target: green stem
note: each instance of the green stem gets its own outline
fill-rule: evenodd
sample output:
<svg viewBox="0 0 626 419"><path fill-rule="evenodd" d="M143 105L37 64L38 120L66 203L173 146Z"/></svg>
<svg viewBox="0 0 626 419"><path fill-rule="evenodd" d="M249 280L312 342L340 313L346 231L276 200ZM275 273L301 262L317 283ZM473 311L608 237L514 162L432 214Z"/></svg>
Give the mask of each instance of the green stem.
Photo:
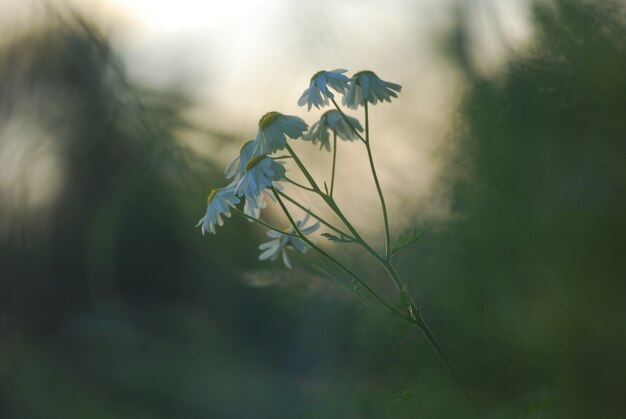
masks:
<svg viewBox="0 0 626 419"><path fill-rule="evenodd" d="M307 191L313 192L317 192L315 190L311 188L301 184L285 176L285 180L290 183Z"/></svg>
<svg viewBox="0 0 626 419"><path fill-rule="evenodd" d="M381 262L396 284L401 286L409 301L410 307L408 307L411 318L411 324L412 324L418 327L441 362L445 370L452 378L463 392L471 403L474 404L474 400L461 383L459 379L451 369L450 364L437 340L424 319L420 311L415 304L405 285L400 278L391 261L387 260Z"/></svg>
<svg viewBox="0 0 626 419"><path fill-rule="evenodd" d="M249 220L257 223L265 227L282 234L284 235L298 238L299 236L298 235L286 232L260 220L251 216L236 208L232 207L231 210L235 213Z"/></svg>
<svg viewBox="0 0 626 419"><path fill-rule="evenodd" d="M365 126L366 138L365 143L372 173L381 204L383 214L385 233L385 258L387 261L390 257L390 235L388 219L387 210L384 198L377 175L373 159L370 143L370 138L368 106L367 100L364 107L365 109Z"/></svg>
<svg viewBox="0 0 626 419"><path fill-rule="evenodd" d="M408 307L411 318L411 323L418 327L425 337L433 350L442 363L446 371L453 379L466 395L470 401L473 401L458 379L453 373L440 345L409 294L406 286L399 276L391 262L390 245L390 236L388 218L386 206L373 161L369 138L369 122L368 105L366 101L365 106L365 115L366 137L365 141L359 134L359 137L365 142L372 173L380 200L383 214L385 230L385 241L386 249L384 257L374 250L359 234L343 214L332 197L322 192L304 165L288 144L287 149L300 169L311 185L314 192L321 196L327 204L337 215L353 235L355 240L383 266L399 291L406 293L410 306ZM299 229L280 197L285 195L272 188L282 209L296 232L305 243L332 262L349 275L379 302L389 309L391 313L403 314L391 306L357 276L343 264L308 239ZM342 114L348 123L349 122L333 98L333 103ZM304 207L292 200L288 199L302 209ZM359 295L369 307L371 303ZM352 127L357 135L356 129ZM371 306L378 313L375 307ZM331 182L331 192L333 187Z"/></svg>
<svg viewBox="0 0 626 419"><path fill-rule="evenodd" d="M280 191L278 191L279 194L290 202L316 219L323 224L337 233L351 240L356 241L354 237L331 224L315 213L284 193Z"/></svg>
<svg viewBox="0 0 626 419"><path fill-rule="evenodd" d="M384 313L377 307L373 304L360 292L358 287L349 286L339 279L334 275L318 265L311 263L313 267L317 270L330 277L340 286L347 291L356 294L359 299L372 310L380 319L384 323L393 330L395 330L395 326L386 318Z"/></svg>
<svg viewBox="0 0 626 419"><path fill-rule="evenodd" d="M456 379L455 375L452 372L448 361L444 354L442 349L434 335L431 331L424 319L418 310L415 315L416 317L415 321L413 322L422 332L426 338L431 347L438 357L444 366L446 372Z"/></svg>
<svg viewBox="0 0 626 419"><path fill-rule="evenodd" d="M333 194L335 177L336 157L337 151L337 133L333 131L333 152L332 171L331 178L330 197L332 198Z"/></svg>
<svg viewBox="0 0 626 419"><path fill-rule="evenodd" d="M289 145L290 144L286 144L286 148L291 155L305 177L310 184L313 190L319 194L325 196L320 189L317 184L304 165L297 155Z"/></svg>
<svg viewBox="0 0 626 419"><path fill-rule="evenodd" d="M311 185L314 192L321 196L327 204L332 209L354 236L353 238L384 267L399 292L405 292L409 300L410 307L411 323L418 327L425 337L433 350L442 363L445 369L471 401L472 399L468 394L452 371L440 345L413 301L406 287L393 266L390 259L390 243L387 210L374 165L369 140L369 122L368 107L366 102L365 106L366 146L371 169L382 206L385 229L386 252L384 257L374 250L359 234L343 214L331 196L325 194L320 190L315 181L301 161L288 144L286 147L300 169ZM298 203L272 188L281 207L288 218L295 231L304 242L319 253L334 263L351 277L366 290L379 302L389 309L391 313L401 314L384 300L355 274L340 262L308 239L299 229L280 197L283 196L299 207L305 209ZM369 307L370 303L363 296L359 295Z"/></svg>
<svg viewBox="0 0 626 419"><path fill-rule="evenodd" d="M330 98L336 109L339 111L343 118L360 140L365 143L366 141L353 125L347 117L346 115L334 99L335 98Z"/></svg>
<svg viewBox="0 0 626 419"><path fill-rule="evenodd" d="M340 218L341 220L350 231L354 238L364 243L369 247L364 241L356 230L339 209L333 198L321 191L317 184L304 165L292 148L287 143L286 147L303 174L307 179L314 190Z"/></svg>
<svg viewBox="0 0 626 419"><path fill-rule="evenodd" d="M357 242L369 252L378 257L380 257L376 251L362 238L358 232L345 216L340 209L336 203L333 198L326 196L322 196L322 197L330 208L331 208L349 230L352 234Z"/></svg>
<svg viewBox="0 0 626 419"><path fill-rule="evenodd" d="M477 417L482 417L481 410L474 398L451 368L449 362L445 356L437 340L421 315L420 311L417 311L416 319L413 323L418 327L426 338L431 347L443 365L447 374L451 377L452 380L461 391L471 406Z"/></svg>
<svg viewBox="0 0 626 419"><path fill-rule="evenodd" d="M327 204L340 219L351 233L355 241L359 244L376 259L380 263L385 266L388 260L382 256L375 250L362 238L358 232L345 216L340 209L332 197L325 194L320 190L315 181L297 155L287 143L286 147L303 174L307 179L315 191ZM404 287L401 280L396 276L389 273L398 291L401 291ZM301 207L300 205L291 200L289 201Z"/></svg>
<svg viewBox="0 0 626 419"><path fill-rule="evenodd" d="M377 301L383 305L393 313L398 313L398 310L393 307L383 299L371 288L364 282L353 272L342 263L318 246L304 235L301 231L283 202L278 192L273 187L271 188L275 195L280 206L294 229L294 230L305 243L339 267L339 268L352 277L354 281L370 293Z"/></svg>

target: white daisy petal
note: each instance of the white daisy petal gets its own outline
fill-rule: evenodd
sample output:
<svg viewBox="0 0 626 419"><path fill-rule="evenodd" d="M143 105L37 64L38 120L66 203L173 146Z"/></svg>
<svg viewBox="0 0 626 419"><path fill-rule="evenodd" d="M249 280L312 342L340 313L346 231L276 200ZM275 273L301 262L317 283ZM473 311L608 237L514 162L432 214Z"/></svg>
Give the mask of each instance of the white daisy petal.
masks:
<svg viewBox="0 0 626 419"><path fill-rule="evenodd" d="M343 98L343 104L349 108L356 109L360 106L364 106L367 101L374 105L382 101L391 102L391 98L397 98L397 92L401 92L401 86L395 83L387 82L382 80L374 73L370 71L362 71L353 75L349 82L347 93Z"/></svg>
<svg viewBox="0 0 626 419"><path fill-rule="evenodd" d="M302 239L284 234L270 229L266 234L273 240L260 244L259 248L262 252L258 259L265 260L275 260L282 255L284 264L290 269L292 268L290 260L287 254L287 248L290 247L304 253L308 250L308 245ZM311 215L307 213L303 219L296 221L296 225L303 234L307 235L313 232L319 228L319 221L309 226L306 225ZM295 229L292 227L286 232L291 234L295 233Z"/></svg>
<svg viewBox="0 0 626 419"><path fill-rule="evenodd" d="M286 146L287 137L294 139L299 137L308 129L308 125L300 118L295 116L284 115L278 112L273 111L265 114L259 121L259 129L254 144L254 155L267 154L271 154L282 149Z"/></svg>
<svg viewBox="0 0 626 419"><path fill-rule="evenodd" d="M285 168L281 163L263 155L259 155L251 159L248 163L245 172L234 188L235 195L245 197L247 209L244 206L244 211L249 215L258 218L257 212L265 206L265 202L261 195L262 192L273 186L275 182L282 180L285 176Z"/></svg>
<svg viewBox="0 0 626 419"><path fill-rule="evenodd" d="M338 110L329 110L322 115L319 121L313 124L307 133L303 135L302 139L306 141L311 141L314 145L319 142L321 148L331 151L330 136L331 132L336 134L341 139L347 141L352 141L358 137L354 131L362 132L363 128L357 119L346 115L345 118Z"/></svg>
<svg viewBox="0 0 626 419"><path fill-rule="evenodd" d="M253 153L255 146L254 140L249 140L241 147L239 155L237 156L230 162L225 171L226 177L228 179L234 178L236 179L240 179L244 172L247 164L250 159L254 156Z"/></svg>
<svg viewBox="0 0 626 419"><path fill-rule="evenodd" d="M299 107L306 105L309 112L312 106L318 108L329 105L329 99L334 97L334 94L329 90L328 85L337 92L343 94L347 88L349 79L343 73L347 70L339 69L329 71L319 71L312 77L308 87L303 93L298 102Z"/></svg>
<svg viewBox="0 0 626 419"><path fill-rule="evenodd" d="M205 215L196 225L196 227L201 226L201 231L203 235L208 231L213 234L216 234L216 225L221 226L223 225L223 221L222 214L227 217L230 217L230 207L234 206L240 202L239 198L235 195L234 191L235 183L231 183L229 186L219 189L214 189L209 195L207 202L207 210Z"/></svg>
<svg viewBox="0 0 626 419"><path fill-rule="evenodd" d="M281 253L282 253L283 262L288 269L292 269L292 265L286 251L283 249Z"/></svg>

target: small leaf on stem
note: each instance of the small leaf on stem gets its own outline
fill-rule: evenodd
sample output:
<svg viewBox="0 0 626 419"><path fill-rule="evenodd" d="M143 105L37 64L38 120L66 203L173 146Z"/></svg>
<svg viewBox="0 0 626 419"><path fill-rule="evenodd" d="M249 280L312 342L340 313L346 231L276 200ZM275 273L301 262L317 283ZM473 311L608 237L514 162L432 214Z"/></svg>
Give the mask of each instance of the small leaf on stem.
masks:
<svg viewBox="0 0 626 419"><path fill-rule="evenodd" d="M330 233L322 233L321 235L331 241L343 243L349 243L354 242L354 239L353 239L342 234L340 236L336 236Z"/></svg>
<svg viewBox="0 0 626 419"><path fill-rule="evenodd" d="M415 227L403 231L398 237L393 247L390 252L390 257L396 253L400 250L412 244L422 238L426 231Z"/></svg>

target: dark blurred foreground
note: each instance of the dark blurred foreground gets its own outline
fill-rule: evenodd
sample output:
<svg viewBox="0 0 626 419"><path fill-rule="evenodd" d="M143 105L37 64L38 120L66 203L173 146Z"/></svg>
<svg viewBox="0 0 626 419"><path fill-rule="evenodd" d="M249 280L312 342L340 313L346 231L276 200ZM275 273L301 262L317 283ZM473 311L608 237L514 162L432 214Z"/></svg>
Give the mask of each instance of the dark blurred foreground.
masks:
<svg viewBox="0 0 626 419"><path fill-rule="evenodd" d="M207 186L219 182L220 172L182 147L175 137L183 130L195 130L218 147L229 139L190 125L180 116L188 104L180 93L147 91L129 80L107 41L94 27L78 18L59 19L0 50L0 125L20 128L16 132L45 132L37 146L56 154L62 171L61 187L51 204L39 209L20 201L20 193L0 195L0 304L0 417L15 418L205 418L464 417L474 415L491 418L617 418L626 416L626 264L624 254L626 199L626 23L622 10L605 2L559 2L553 7L536 7L535 20L537 38L531 50L511 60L504 74L487 80L471 69L464 31L455 34L450 52L469 85L456 126L447 185L452 184L456 221L430 227L429 235L399 258L398 264L469 393L475 407L441 373L441 368L423 340L407 349L369 312L330 286L315 294L300 286L249 288L240 273L261 268L256 259L260 232L241 220L232 220L216 238L203 238L191 227L202 214ZM282 273L281 283L290 282L290 274Z"/></svg>

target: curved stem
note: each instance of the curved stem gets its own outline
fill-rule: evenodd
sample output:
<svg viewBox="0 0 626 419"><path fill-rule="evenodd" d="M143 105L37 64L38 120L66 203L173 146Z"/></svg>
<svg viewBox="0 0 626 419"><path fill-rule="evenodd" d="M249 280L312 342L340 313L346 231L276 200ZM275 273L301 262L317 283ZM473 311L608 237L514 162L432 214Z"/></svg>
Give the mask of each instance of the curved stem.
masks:
<svg viewBox="0 0 626 419"><path fill-rule="evenodd" d="M410 323L418 327L441 362L445 370L452 379L464 394L474 409L478 412L479 409L474 399L468 391L462 384L459 378L454 372L440 345L416 305L394 267L390 261L386 260L383 264L385 268L394 281L401 285L403 290L409 301L409 312L411 319Z"/></svg>
<svg viewBox="0 0 626 419"><path fill-rule="evenodd" d="M399 276L390 260L390 238L388 218L386 206L374 164L369 139L369 122L368 107L366 102L365 107L366 145L370 166L382 207L385 229L385 241L386 249L384 257L375 251L359 234L343 214L335 202L331 195L324 194L294 151L287 145L287 149L300 169L311 185L313 192L317 193L337 215L354 236L353 238L384 267L399 292L405 293L409 301L409 307L410 323L418 327L425 337L433 350L442 363L446 371L459 386L472 403L473 400L452 371L440 345L416 306L407 290L406 286ZM352 277L354 281L366 290L380 303L389 309L391 313L402 314L384 300L355 274L339 261L309 240L300 230L280 197L282 196L320 220L322 220L307 210L295 201L272 188L280 205L300 239L323 256L336 264L339 268ZM359 294L365 303L377 312L376 308ZM334 104L345 117L333 99ZM333 187L331 182L331 192Z"/></svg>
<svg viewBox="0 0 626 419"><path fill-rule="evenodd" d="M285 180L290 183L307 191L313 192L317 192L314 189L301 184L285 176Z"/></svg>
<svg viewBox="0 0 626 419"><path fill-rule="evenodd" d="M331 224L315 213L284 193L280 191L278 191L279 194L290 202L316 219L323 224L337 233L351 240L356 241L354 237Z"/></svg>
<svg viewBox="0 0 626 419"><path fill-rule="evenodd" d="M364 243L369 247L364 241L356 230L339 209L332 197L321 191L317 184L304 165L292 148L287 143L286 147L303 174L307 179L316 193L321 197L334 212L338 215L341 220L350 231L354 238Z"/></svg>
<svg viewBox="0 0 626 419"><path fill-rule="evenodd" d="M337 133L333 131L333 153L332 168L331 179L330 196L332 199L334 189L335 173L336 162L337 148Z"/></svg>
<svg viewBox="0 0 626 419"><path fill-rule="evenodd" d="M358 131L353 125L347 117L346 115L334 99L332 97L330 98L335 107L340 113L345 121L349 126L362 142L366 143L366 141Z"/></svg>
<svg viewBox="0 0 626 419"><path fill-rule="evenodd" d="M481 409L472 395L462 383L458 376L454 373L437 340L421 315L421 314L418 310L416 320L414 323L421 331L426 338L429 344L443 365L445 370L452 380L461 391L471 406L477 416L481 416Z"/></svg>
<svg viewBox="0 0 626 419"><path fill-rule="evenodd" d="M293 158L299 168L310 184L313 190L319 194L325 196L320 189L317 184L304 165L297 155L289 145L287 142L286 147L288 151Z"/></svg>
<svg viewBox="0 0 626 419"><path fill-rule="evenodd" d="M354 281L370 293L376 300L387 308L393 313L398 313L398 311L383 299L353 272L342 263L318 246L304 235L301 231L286 207L277 191L272 186L272 190L276 196L278 202L298 236L302 240L309 246L338 266L342 270L353 278Z"/></svg>
<svg viewBox="0 0 626 419"><path fill-rule="evenodd" d="M387 257L382 256L365 241L354 227L344 215L332 197L325 194L321 191L312 177L302 162L292 148L287 143L286 147L303 174L307 179L315 191L326 203L341 220L351 233L356 243L360 245L378 261L384 266L385 266L388 261ZM395 276L386 268L396 287L400 292L404 287L401 280L396 274ZM304 208L291 199L290 201L304 209Z"/></svg>
<svg viewBox="0 0 626 419"><path fill-rule="evenodd" d="M406 286L399 276L391 262L390 247L390 232L386 205L373 160L369 136L369 117L367 101L365 105L365 132L366 136L364 140L352 126L333 98L332 101L355 132L365 143L371 170L382 207L385 231L385 252L384 257L375 251L359 234L343 214L332 197L333 184L331 181L331 194L325 194L321 191L313 178L293 150L287 145L287 149L300 169L311 185L313 192L317 193L337 215L353 235L355 240L384 267L399 292L403 293L407 296L409 303L408 309L410 318L410 323L418 327L443 365L446 371L463 391L468 399L473 403L473 399L461 384L457 376L453 373L440 345L409 294ZM398 310L391 306L366 284L354 273L332 256L316 245L301 232L282 200L280 196L283 196L303 209L299 204L272 188L280 205L300 239L323 256L333 262L342 270L353 278L354 282L360 285L372 295L376 300L387 308L393 313L403 315ZM359 294L363 301L378 313L377 309ZM333 157L333 181L334 179L334 169L335 157Z"/></svg>
<svg viewBox="0 0 626 419"><path fill-rule="evenodd" d="M381 204L383 214L385 233L385 258L387 261L390 257L390 235L388 219L387 210L384 198L376 172L371 150L369 134L370 133L369 126L368 103L366 100L364 108L365 108L365 122L366 138L365 143L372 173Z"/></svg>
<svg viewBox="0 0 626 419"><path fill-rule="evenodd" d="M299 236L298 235L286 232L260 220L251 216L236 208L232 207L231 210L235 213L249 220L257 223L265 227L282 234L284 235L298 238Z"/></svg>
<svg viewBox="0 0 626 419"><path fill-rule="evenodd" d="M318 265L311 263L311 264L315 269L332 278L336 283L347 291L356 294L359 299L373 311L378 316L380 320L393 330L395 330L395 326L385 317L385 313L381 311L378 307L373 304L359 291L358 287L351 286L353 287L348 286L345 282L340 280L334 275Z"/></svg>

